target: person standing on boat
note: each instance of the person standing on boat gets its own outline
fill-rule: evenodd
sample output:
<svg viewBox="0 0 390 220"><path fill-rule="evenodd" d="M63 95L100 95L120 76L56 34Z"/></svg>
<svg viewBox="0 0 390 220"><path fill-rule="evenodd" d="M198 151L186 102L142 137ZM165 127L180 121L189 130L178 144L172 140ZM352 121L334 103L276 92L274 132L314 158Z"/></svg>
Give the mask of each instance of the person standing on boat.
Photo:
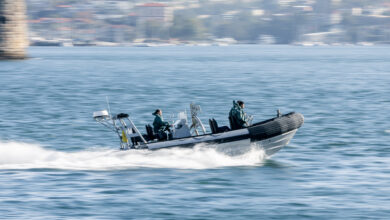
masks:
<svg viewBox="0 0 390 220"><path fill-rule="evenodd" d="M167 122L163 121L162 110L160 109L156 109L154 113L152 115L156 116L153 122L153 126L155 134L157 134L159 137L159 139L166 139L166 134L164 131L169 129L170 124Z"/></svg>
<svg viewBox="0 0 390 220"><path fill-rule="evenodd" d="M235 127L231 129L239 129L244 128L248 126L248 120L246 116L246 114L243 109L245 108L245 105L243 101L238 100L237 102L235 101L233 101L233 106L230 111L229 114L229 118L231 118L232 124L232 128L233 126Z"/></svg>

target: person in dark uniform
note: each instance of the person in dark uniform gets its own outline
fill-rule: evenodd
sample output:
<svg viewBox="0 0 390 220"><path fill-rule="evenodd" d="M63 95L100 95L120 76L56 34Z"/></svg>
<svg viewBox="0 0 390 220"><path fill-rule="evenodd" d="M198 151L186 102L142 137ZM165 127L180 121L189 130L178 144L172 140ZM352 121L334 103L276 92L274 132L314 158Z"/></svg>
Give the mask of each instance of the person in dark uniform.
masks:
<svg viewBox="0 0 390 220"><path fill-rule="evenodd" d="M153 122L153 128L154 132L158 137L158 139L166 139L167 137L166 133L165 132L167 129L169 132L169 128L170 124L167 122L166 122L163 120L162 111L161 109L156 109L154 113L152 115L156 116Z"/></svg>
<svg viewBox="0 0 390 220"><path fill-rule="evenodd" d="M248 126L248 120L246 116L246 114L243 109L245 108L245 106L244 102L239 100L240 101L233 101L233 106L230 111L229 114L229 116L233 121L236 127L236 129L239 129L244 128Z"/></svg>

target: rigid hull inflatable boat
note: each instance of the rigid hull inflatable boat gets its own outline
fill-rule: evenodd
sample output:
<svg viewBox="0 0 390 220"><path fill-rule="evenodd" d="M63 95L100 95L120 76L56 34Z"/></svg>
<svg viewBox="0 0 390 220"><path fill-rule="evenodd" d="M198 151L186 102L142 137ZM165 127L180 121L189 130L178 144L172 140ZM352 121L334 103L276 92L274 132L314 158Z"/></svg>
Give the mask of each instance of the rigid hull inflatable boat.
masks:
<svg viewBox="0 0 390 220"><path fill-rule="evenodd" d="M148 149L153 150L172 147L192 147L198 144L205 143L216 144L219 149L226 152L240 152L242 146L248 147L255 142L255 146L264 149L266 155L270 156L275 153L288 144L298 129L302 126L304 119L302 114L293 112L283 115L278 112L277 116L268 120L252 124L245 128L235 129L234 124L230 118L230 127L225 126L219 127L217 123L214 119L209 119L209 123L211 132L207 132L201 121L197 116L200 109L199 105L190 104L192 125L190 127L187 122L187 116L185 112L179 113L178 119L171 127L170 132L167 131L167 136L164 140L158 139L158 135L154 134L152 127L146 124L146 130L147 134L141 134L130 118L128 114L123 113L112 115L106 110L97 112L94 112L93 116L96 121L109 128L116 133L120 141L120 147L122 150L131 149Z"/></svg>

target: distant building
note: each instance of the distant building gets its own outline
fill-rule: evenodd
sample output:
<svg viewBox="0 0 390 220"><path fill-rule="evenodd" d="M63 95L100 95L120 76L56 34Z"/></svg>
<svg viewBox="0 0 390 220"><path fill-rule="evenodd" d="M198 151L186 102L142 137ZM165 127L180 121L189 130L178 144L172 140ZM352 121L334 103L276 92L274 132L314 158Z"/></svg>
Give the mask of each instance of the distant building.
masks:
<svg viewBox="0 0 390 220"><path fill-rule="evenodd" d="M172 21L173 17L173 14L171 9L166 4L158 3L146 3L141 5L137 5L135 8L135 12L139 22L152 21L164 22L168 22Z"/></svg>

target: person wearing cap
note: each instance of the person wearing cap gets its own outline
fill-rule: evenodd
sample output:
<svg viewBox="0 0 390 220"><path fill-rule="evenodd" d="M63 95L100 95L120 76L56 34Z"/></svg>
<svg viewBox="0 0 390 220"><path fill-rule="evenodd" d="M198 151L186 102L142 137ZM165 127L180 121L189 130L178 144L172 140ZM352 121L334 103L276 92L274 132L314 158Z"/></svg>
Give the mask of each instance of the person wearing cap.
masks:
<svg viewBox="0 0 390 220"><path fill-rule="evenodd" d="M243 109L245 108L245 105L243 101L239 100L236 102L237 101L233 101L233 106L230 111L229 114L229 118L230 116L233 121L233 122L237 127L237 129L244 128L248 126L248 120L246 116L246 114Z"/></svg>

